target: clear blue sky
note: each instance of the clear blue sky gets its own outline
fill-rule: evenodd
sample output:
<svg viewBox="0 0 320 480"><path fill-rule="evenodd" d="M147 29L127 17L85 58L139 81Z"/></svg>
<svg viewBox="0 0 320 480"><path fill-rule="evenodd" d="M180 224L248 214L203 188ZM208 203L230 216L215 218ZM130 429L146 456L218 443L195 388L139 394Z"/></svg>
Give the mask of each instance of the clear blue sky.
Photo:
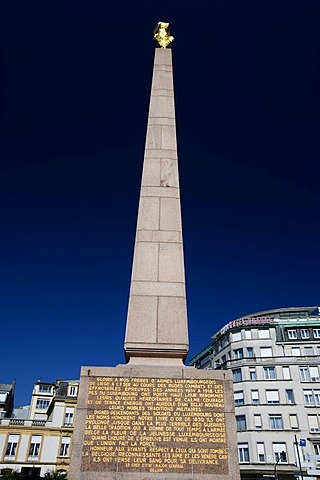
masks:
<svg viewBox="0 0 320 480"><path fill-rule="evenodd" d="M124 362L123 343L154 50L152 31L158 20L169 21L174 37L173 51L190 336L190 357L210 342L211 335L227 321L251 312L277 307L315 305L319 304L319 172L320 48L319 25L320 5L318 1L255 1L207 0L198 2L125 0L121 2L85 1L1 1L0 244L1 383L17 379L16 404L27 404L35 379L78 378L81 365L114 365Z"/></svg>

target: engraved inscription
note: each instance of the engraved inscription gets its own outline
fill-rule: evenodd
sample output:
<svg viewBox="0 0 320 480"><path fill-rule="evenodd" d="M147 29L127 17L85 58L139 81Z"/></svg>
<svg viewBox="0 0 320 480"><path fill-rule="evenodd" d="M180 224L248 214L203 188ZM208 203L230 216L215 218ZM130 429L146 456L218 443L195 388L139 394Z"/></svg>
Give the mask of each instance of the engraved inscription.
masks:
<svg viewBox="0 0 320 480"><path fill-rule="evenodd" d="M228 473L223 383L219 380L142 378L96 377L90 381L89 388L88 407L82 456L82 470L132 472L137 471L155 473Z"/></svg>

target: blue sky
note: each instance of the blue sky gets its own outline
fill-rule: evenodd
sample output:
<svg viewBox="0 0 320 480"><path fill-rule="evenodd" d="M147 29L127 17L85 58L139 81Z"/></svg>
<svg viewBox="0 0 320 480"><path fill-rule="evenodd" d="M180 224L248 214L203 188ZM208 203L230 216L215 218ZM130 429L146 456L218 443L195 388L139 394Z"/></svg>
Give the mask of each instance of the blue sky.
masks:
<svg viewBox="0 0 320 480"><path fill-rule="evenodd" d="M152 31L158 20L169 21L175 40L173 47L176 108L190 338L190 358L209 342L212 334L228 321L251 312L278 307L314 305L319 304L319 168L320 40L318 30L320 6L318 1L263 2L250 1L202 1L189 5L182 1L168 2L125 1L111 6L101 1L17 2L1 2L0 227L0 253L1 383L17 379L16 404L27 404L36 379L78 378L81 365L113 365L124 363L123 344L154 50Z"/></svg>

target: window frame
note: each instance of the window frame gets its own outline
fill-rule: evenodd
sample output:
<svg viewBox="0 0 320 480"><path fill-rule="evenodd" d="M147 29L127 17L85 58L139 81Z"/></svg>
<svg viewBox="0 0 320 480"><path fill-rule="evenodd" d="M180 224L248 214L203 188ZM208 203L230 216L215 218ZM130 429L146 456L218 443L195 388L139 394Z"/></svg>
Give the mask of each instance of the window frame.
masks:
<svg viewBox="0 0 320 480"><path fill-rule="evenodd" d="M236 415L236 424L237 430L238 432L242 431L246 431L247 430L247 426L246 415L242 415L244 414L240 415Z"/></svg>
<svg viewBox="0 0 320 480"><path fill-rule="evenodd" d="M262 430L262 415L260 414L254 414L253 417L254 422L254 426L255 430Z"/></svg>
<svg viewBox="0 0 320 480"><path fill-rule="evenodd" d="M293 389L286 389L286 394L287 404L295 404L294 392Z"/></svg>
<svg viewBox="0 0 320 480"><path fill-rule="evenodd" d="M244 397L244 391L242 390L240 391L235 391L234 394L234 405L237 406L241 406L245 404ZM240 398L236 398L237 395Z"/></svg>
<svg viewBox="0 0 320 480"><path fill-rule="evenodd" d="M39 385L39 390L38 388L39 393L43 393L52 394L52 385Z"/></svg>
<svg viewBox="0 0 320 480"><path fill-rule="evenodd" d="M320 339L320 329L313 329L313 337L316 339Z"/></svg>
<svg viewBox="0 0 320 480"><path fill-rule="evenodd" d="M236 360L242 359L243 357L243 348L237 348L239 349L234 349L233 352L233 358Z"/></svg>
<svg viewBox="0 0 320 480"><path fill-rule="evenodd" d="M249 448L249 444L246 442L242 443L239 443L238 446L238 452L239 464L241 464L246 463L246 464L250 463L250 457Z"/></svg>
<svg viewBox="0 0 320 480"><path fill-rule="evenodd" d="M41 445L42 440L42 436L38 435L36 435L31 437L31 441L29 447L28 459L35 459L39 458Z"/></svg>
<svg viewBox="0 0 320 480"><path fill-rule="evenodd" d="M313 447L314 449L315 455L320 455L320 443L313 443Z"/></svg>
<svg viewBox="0 0 320 480"><path fill-rule="evenodd" d="M280 404L280 401L279 390L275 389L268 389L265 391L266 397L266 402L268 405L272 404L272 405L276 404ZM270 398L274 396L275 397L274 399Z"/></svg>
<svg viewBox="0 0 320 480"><path fill-rule="evenodd" d="M10 461L15 460L15 458L17 454L18 447L20 439L20 435L18 434L9 434L7 438L7 442L4 451L4 461Z"/></svg>
<svg viewBox="0 0 320 480"><path fill-rule="evenodd" d="M73 426L74 421L74 417L75 411L74 407L66 407L65 411L64 422L64 426L71 427L69 426Z"/></svg>
<svg viewBox="0 0 320 480"><path fill-rule="evenodd" d="M266 463L265 448L264 442L257 442L257 455L258 463ZM260 459L261 456L263 456L263 459ZM262 446L262 448L259 448L259 446Z"/></svg>
<svg viewBox="0 0 320 480"><path fill-rule="evenodd" d="M261 339L270 339L271 337L270 333L270 329L258 329L258 338Z"/></svg>
<svg viewBox="0 0 320 480"><path fill-rule="evenodd" d="M271 430L283 430L283 422L282 415L280 414L269 414L270 431ZM280 423L279 424L279 425L276 424Z"/></svg>
<svg viewBox="0 0 320 480"><path fill-rule="evenodd" d="M47 398L38 398L36 402L36 404L35 408L38 410L47 410L50 404L50 400ZM47 405L45 406L39 406L41 405Z"/></svg>
<svg viewBox="0 0 320 480"><path fill-rule="evenodd" d="M273 353L272 346L267 346L269 347L260 347L260 357L263 358L271 358L273 357ZM269 354L266 354L267 353Z"/></svg>
<svg viewBox="0 0 320 480"><path fill-rule="evenodd" d="M282 366L282 372L283 380L291 380L291 374L290 367L288 366ZM287 375L288 373L288 377Z"/></svg>
<svg viewBox="0 0 320 480"><path fill-rule="evenodd" d="M69 452L71 441L71 437L62 437L61 440L59 451L59 457L70 457L70 452Z"/></svg>
<svg viewBox="0 0 320 480"><path fill-rule="evenodd" d="M241 368L235 368L237 369L232 369L232 373L233 381L234 383L241 382L242 382L242 372ZM238 377L240 378L235 378Z"/></svg>
<svg viewBox="0 0 320 480"><path fill-rule="evenodd" d="M260 403L260 398L259 391L258 389L256 390L251 390L251 399L252 405L259 405ZM254 398L255 397L257 398Z"/></svg>
<svg viewBox="0 0 320 480"><path fill-rule="evenodd" d="M300 366L299 369L300 381L303 382L310 382L311 380L309 369L309 367L307 366Z"/></svg>
<svg viewBox="0 0 320 480"><path fill-rule="evenodd" d="M297 331L296 329L288 329L287 332L289 341L290 340L296 340L298 338Z"/></svg>
<svg viewBox="0 0 320 480"><path fill-rule="evenodd" d="M273 442L272 444L272 448L274 460L274 462L278 464L280 463L284 464L288 464L288 457L287 452L286 443L282 442ZM281 454L284 453L285 453L286 457L286 460L284 461Z"/></svg>
<svg viewBox="0 0 320 480"><path fill-rule="evenodd" d="M296 346L292 346L294 347L291 347L291 356L296 357L301 357L301 351L300 347Z"/></svg>
<svg viewBox="0 0 320 480"><path fill-rule="evenodd" d="M276 372L276 368L272 366L265 366L264 368L263 366L264 380L275 380L277 379ZM272 371L272 375L271 373Z"/></svg>
<svg viewBox="0 0 320 480"><path fill-rule="evenodd" d="M300 329L300 335L302 340L305 339L310 339L310 330L308 329Z"/></svg>

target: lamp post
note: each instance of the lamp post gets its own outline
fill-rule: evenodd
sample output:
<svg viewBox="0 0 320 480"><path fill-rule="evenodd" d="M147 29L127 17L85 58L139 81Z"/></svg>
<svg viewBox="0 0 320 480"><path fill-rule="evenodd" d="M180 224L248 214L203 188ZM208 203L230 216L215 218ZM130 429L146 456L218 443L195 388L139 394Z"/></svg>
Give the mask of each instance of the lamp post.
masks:
<svg viewBox="0 0 320 480"><path fill-rule="evenodd" d="M279 455L277 460L274 465L274 479L277 480L278 480L277 473L277 466L280 461L280 460L285 461L286 461L286 453L285 451L281 451Z"/></svg>
<svg viewBox="0 0 320 480"><path fill-rule="evenodd" d="M301 480L303 480L302 468L301 463L300 454L298 446L299 445L296 434L295 435L295 440L294 444L296 445L296 448L298 460L300 472L301 478Z"/></svg>

